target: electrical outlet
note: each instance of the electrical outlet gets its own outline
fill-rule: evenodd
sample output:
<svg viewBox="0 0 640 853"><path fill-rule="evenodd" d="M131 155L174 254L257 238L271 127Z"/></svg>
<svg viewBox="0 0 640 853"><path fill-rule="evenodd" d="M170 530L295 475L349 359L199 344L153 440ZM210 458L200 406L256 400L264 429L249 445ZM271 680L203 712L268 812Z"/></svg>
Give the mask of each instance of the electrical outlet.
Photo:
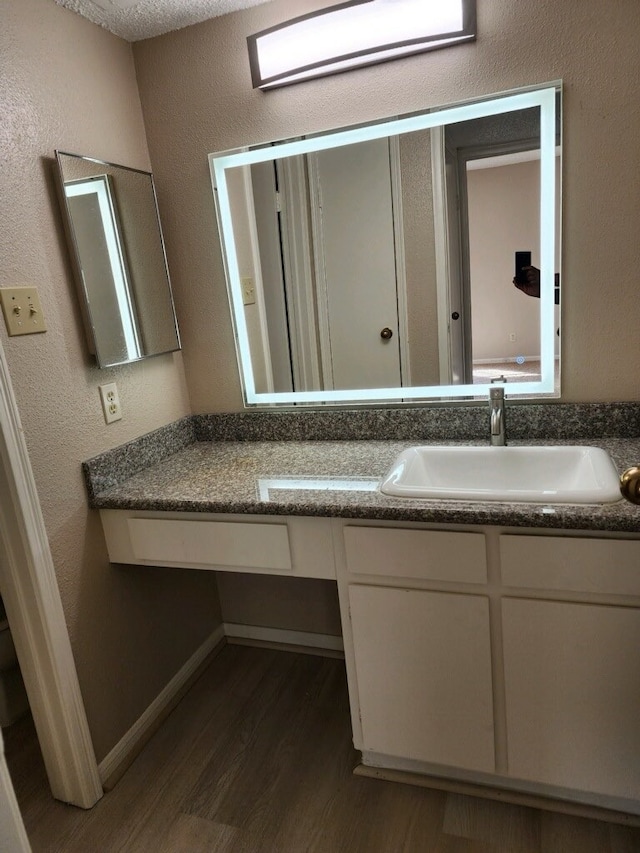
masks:
<svg viewBox="0 0 640 853"><path fill-rule="evenodd" d="M241 280L243 303L245 305L255 304L256 300L255 291L255 285L252 277L246 276L248 277L242 277Z"/></svg>
<svg viewBox="0 0 640 853"><path fill-rule="evenodd" d="M111 383L99 386L99 390L106 424L122 419L122 412L117 389L116 383Z"/></svg>

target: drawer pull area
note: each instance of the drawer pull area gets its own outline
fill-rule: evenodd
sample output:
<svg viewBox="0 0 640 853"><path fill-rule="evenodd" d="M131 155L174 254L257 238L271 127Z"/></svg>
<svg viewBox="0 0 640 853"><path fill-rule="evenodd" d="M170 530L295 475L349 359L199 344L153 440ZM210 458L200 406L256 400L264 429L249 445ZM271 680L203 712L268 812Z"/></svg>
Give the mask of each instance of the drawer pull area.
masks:
<svg viewBox="0 0 640 853"><path fill-rule="evenodd" d="M349 571L356 574L482 584L487 582L486 548L484 534L421 530L347 526L344 531L345 546Z"/></svg>
<svg viewBox="0 0 640 853"><path fill-rule="evenodd" d="M141 561L162 565L189 564L202 567L249 568L286 572L292 572L292 564L287 524L247 524L240 522L229 522L140 518L130 518L127 523L134 556Z"/></svg>
<svg viewBox="0 0 640 853"><path fill-rule="evenodd" d="M500 551L502 567L502 581L505 586L523 588L634 596L640 595L640 541L555 536L502 535L500 539Z"/></svg>

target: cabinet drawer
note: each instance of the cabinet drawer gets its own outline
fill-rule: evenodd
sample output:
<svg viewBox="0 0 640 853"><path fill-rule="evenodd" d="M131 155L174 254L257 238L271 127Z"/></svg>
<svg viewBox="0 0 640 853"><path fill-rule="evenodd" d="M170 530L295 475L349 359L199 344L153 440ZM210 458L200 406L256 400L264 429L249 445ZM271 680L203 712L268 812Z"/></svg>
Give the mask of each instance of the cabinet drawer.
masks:
<svg viewBox="0 0 640 853"><path fill-rule="evenodd" d="M506 586L536 589L560 590L625 595L640 595L640 541L607 539L537 536L503 535L500 539L502 582Z"/></svg>
<svg viewBox="0 0 640 853"><path fill-rule="evenodd" d="M135 558L142 561L150 561L159 565L186 564L205 567L216 567L245 569L249 568L271 570L281 572L292 572L292 565L287 524L250 524L234 522L141 518L129 518L127 522L132 550Z"/></svg>
<svg viewBox="0 0 640 853"><path fill-rule="evenodd" d="M344 535L348 569L350 573L384 576L470 583L486 583L487 577L485 538L483 534L436 531L351 526L344 529Z"/></svg>

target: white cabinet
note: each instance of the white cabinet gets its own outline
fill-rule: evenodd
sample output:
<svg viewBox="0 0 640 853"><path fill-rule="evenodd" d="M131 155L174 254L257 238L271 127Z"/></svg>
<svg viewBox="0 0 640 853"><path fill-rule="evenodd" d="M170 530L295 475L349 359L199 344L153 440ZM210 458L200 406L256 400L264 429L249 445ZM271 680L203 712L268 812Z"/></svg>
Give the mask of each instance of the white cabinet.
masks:
<svg viewBox="0 0 640 853"><path fill-rule="evenodd" d="M486 551L484 534L401 528L345 526L344 531L344 542L349 572L358 575L373 575L381 577L483 584L487 582Z"/></svg>
<svg viewBox="0 0 640 853"><path fill-rule="evenodd" d="M362 747L365 751L490 772L495 771L490 642L488 601L484 597L365 585L350 585L349 596L363 741Z"/></svg>
<svg viewBox="0 0 640 853"><path fill-rule="evenodd" d="M501 573L503 586L534 590L563 591L609 595L640 596L640 541L631 539L621 539L586 537L527 535L500 535Z"/></svg>
<svg viewBox="0 0 640 853"><path fill-rule="evenodd" d="M101 518L110 561L114 563L177 567L218 571L284 575L300 577L335 579L335 569L331 523L327 518L231 515L202 513L100 510Z"/></svg>
<svg viewBox="0 0 640 853"><path fill-rule="evenodd" d="M494 530L487 527L470 532L416 525L398 526L342 522L342 551L338 550L337 574L343 614L343 632L356 748L361 749L365 766L433 775L501 789L505 797L510 790L640 814L640 542L637 538Z"/></svg>
<svg viewBox="0 0 640 853"><path fill-rule="evenodd" d="M504 535L500 537L501 573L504 596L501 601L508 770L510 776L564 788L640 802L640 546L639 540L592 537Z"/></svg>
<svg viewBox="0 0 640 853"><path fill-rule="evenodd" d="M623 607L513 598L502 600L508 760L509 774L514 777L562 787L640 801L640 608Z"/></svg>
<svg viewBox="0 0 640 853"><path fill-rule="evenodd" d="M343 630L353 713L355 743L368 760L392 767L394 758L487 773L495 772L492 670L489 601L483 593L487 582L486 545L483 533L446 531L420 528L347 524L342 528L343 570L338 569L340 595L346 602L342 612L348 614ZM453 585L459 590L421 588Z"/></svg>

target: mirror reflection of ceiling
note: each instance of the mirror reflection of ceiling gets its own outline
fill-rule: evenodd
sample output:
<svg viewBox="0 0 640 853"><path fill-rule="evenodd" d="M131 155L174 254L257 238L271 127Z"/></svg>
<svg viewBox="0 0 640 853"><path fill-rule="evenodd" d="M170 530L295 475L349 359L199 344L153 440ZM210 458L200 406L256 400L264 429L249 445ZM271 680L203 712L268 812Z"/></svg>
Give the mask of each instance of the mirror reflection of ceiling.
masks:
<svg viewBox="0 0 640 853"><path fill-rule="evenodd" d="M225 14L263 4L269 0L55 0L56 3L103 27L118 36L130 42L135 42L187 27Z"/></svg>
<svg viewBox="0 0 640 853"><path fill-rule="evenodd" d="M559 270L560 120L559 87L505 94L481 103L461 105L362 127L210 156L246 400L250 404L338 402L433 399L482 396L491 381L508 381L512 394L529 396L560 391L554 379L559 362L558 307L554 307L553 276ZM540 300L513 286L515 252L528 251L531 265L542 271Z"/></svg>

